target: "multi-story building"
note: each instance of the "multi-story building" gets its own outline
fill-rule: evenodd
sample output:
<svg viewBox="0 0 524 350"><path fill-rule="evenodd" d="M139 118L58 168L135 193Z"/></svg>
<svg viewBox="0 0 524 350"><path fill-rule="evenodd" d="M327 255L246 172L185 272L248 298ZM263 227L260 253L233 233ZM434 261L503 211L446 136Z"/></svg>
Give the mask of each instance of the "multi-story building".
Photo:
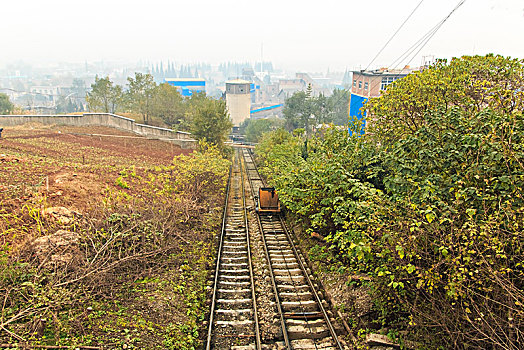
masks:
<svg viewBox="0 0 524 350"><path fill-rule="evenodd" d="M234 126L238 126L245 120L250 117L251 101L251 84L249 81L238 79L226 81L226 104Z"/></svg>
<svg viewBox="0 0 524 350"><path fill-rule="evenodd" d="M359 120L362 124L362 134L366 123L366 115L362 108L367 100L372 97L376 97L380 96L382 91L386 89L387 86L395 81L404 77L413 71L408 65L403 69L390 70L386 68L383 68L371 71L352 71L352 82L349 109L349 116L354 120Z"/></svg>

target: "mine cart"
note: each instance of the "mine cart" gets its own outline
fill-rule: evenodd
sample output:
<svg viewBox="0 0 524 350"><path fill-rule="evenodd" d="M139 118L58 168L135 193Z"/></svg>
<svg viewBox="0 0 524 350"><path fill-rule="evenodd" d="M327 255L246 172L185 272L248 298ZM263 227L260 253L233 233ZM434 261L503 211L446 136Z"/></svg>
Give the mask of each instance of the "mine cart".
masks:
<svg viewBox="0 0 524 350"><path fill-rule="evenodd" d="M280 213L280 204L278 199L278 195L274 187L260 187L259 190L258 198L256 198L256 211L260 214L269 214Z"/></svg>

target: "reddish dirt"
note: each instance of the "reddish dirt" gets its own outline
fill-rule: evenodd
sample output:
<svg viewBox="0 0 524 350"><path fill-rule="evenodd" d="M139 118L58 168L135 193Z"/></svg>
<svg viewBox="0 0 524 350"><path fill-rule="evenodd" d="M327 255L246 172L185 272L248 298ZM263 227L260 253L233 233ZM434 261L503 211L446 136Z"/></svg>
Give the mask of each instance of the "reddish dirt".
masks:
<svg viewBox="0 0 524 350"><path fill-rule="evenodd" d="M186 339L185 328L191 330L205 305L196 299L205 299L206 268L211 264L211 230L216 231L216 217L205 214L205 219L186 224L184 213L191 217L200 213L197 205L182 204L169 207L170 211L176 212L168 235L161 239L156 229L145 232L140 244L136 239L138 232L109 249L102 228L120 229L116 225L106 223L111 216L126 217L129 212L139 215L148 214L161 224L160 219L148 212L148 204L160 197L162 202L176 203L184 194L156 196L151 193L162 190L176 170L169 172L161 167L173 164L173 157L193 152L162 141L148 139L110 128L52 127L33 124L4 129L0 143L0 258L3 264L7 255L11 274L0 287L0 299L18 314L18 307L33 309L33 300L44 300L55 308L47 319L46 340L34 331L33 315L11 322L8 328L17 334L32 334L28 340L47 345L62 345L71 340L71 347L77 347L76 342L86 342L90 345L107 344L112 348L166 348L164 340L173 338L177 341ZM76 274L57 265L52 273L46 270L45 259L61 264L82 265L82 269L87 269L85 261L73 260L85 253L76 251L77 235L97 232L98 241L92 242L94 250L105 250L104 260L92 276L81 281ZM138 257L130 265L120 256L123 246L135 244L134 249L153 249L153 245L145 247L150 238L157 240L162 256ZM29 280L41 279L44 287L32 288L28 299L24 279L19 278L28 264L32 264ZM99 277L109 260L119 262L106 279ZM67 212L74 212L74 221L66 222L51 213L64 217ZM180 251L164 253L163 247L176 243ZM70 278L71 283L55 289L49 283L63 283L63 278ZM0 342L5 343L13 341L9 334L0 332ZM71 250L61 250L61 256L50 252L51 244L53 251L70 246ZM103 260L96 251L89 261ZM220 191L211 203L219 203ZM220 214L218 207L210 212ZM42 320L39 309L37 320ZM13 297L15 291L20 298ZM125 231L136 229L137 225Z"/></svg>
<svg viewBox="0 0 524 350"><path fill-rule="evenodd" d="M0 142L0 211L11 205L18 206L38 194L44 194L48 205L63 205L79 211L87 210L94 201L99 201L106 188L123 190L114 183L122 170L134 167L138 173L141 169L171 164L175 155L189 154L192 150L182 150L178 146L158 140L150 140L135 134L110 128L100 127L45 126L36 124L4 128Z"/></svg>
<svg viewBox="0 0 524 350"><path fill-rule="evenodd" d="M174 156L181 154L189 154L191 150L183 150L176 145L161 141L147 139L136 134L105 127L84 127L56 126L49 128L43 126L37 127L33 126L25 128L19 126L11 129L5 128L2 136L0 149L12 147L19 148L23 151L37 151L42 155L51 155L67 154L69 150L65 149L59 150L51 150L36 146L25 146L17 141L31 139L55 139L65 143L74 143L76 148L80 146L97 148L109 152L119 157L129 158L140 157L146 157L155 162L162 161L171 161Z"/></svg>

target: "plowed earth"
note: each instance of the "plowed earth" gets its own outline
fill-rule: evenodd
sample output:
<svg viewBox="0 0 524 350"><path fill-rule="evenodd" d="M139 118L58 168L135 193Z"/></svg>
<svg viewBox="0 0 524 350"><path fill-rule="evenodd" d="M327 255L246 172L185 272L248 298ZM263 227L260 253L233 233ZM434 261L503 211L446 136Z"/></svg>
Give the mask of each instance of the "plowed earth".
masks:
<svg viewBox="0 0 524 350"><path fill-rule="evenodd" d="M134 166L139 167L171 164L174 156L192 152L158 140L149 140L134 134L103 127L85 127L45 126L33 124L5 129L0 140L0 199L22 202L37 191L47 192L49 205L65 206L81 211L100 196L106 187L116 187L115 180L123 168Z"/></svg>
<svg viewBox="0 0 524 350"><path fill-rule="evenodd" d="M205 286L211 257L212 235L218 228L223 192L215 188L212 196L200 197L199 202L187 198L183 192L167 193L170 183L187 181L182 176L190 173L188 157L173 163L174 156L193 152L171 144L104 127L71 127L28 124L17 127L5 127L0 140L0 301L0 344L22 347L79 348L90 346L94 349L189 349L199 343L199 332L205 310Z"/></svg>

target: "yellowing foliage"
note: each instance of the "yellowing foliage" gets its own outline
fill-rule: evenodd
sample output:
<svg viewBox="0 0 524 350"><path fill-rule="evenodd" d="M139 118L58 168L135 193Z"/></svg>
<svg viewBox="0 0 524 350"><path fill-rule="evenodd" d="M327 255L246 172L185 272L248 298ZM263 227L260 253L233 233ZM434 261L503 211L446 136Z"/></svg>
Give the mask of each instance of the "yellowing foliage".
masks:
<svg viewBox="0 0 524 350"><path fill-rule="evenodd" d="M310 140L308 157L301 157L302 138L269 134L257 149L265 171L287 209L296 214L312 231L321 233L338 259L355 273L370 276L375 306L375 318L384 325L397 331L406 330L426 348L447 348L517 349L524 334L524 268L523 263L524 193L524 168L523 61L497 56L455 58L449 65L441 60L433 67L396 82L378 99L369 101L368 108L376 117L371 135L351 138L346 131L331 129L323 136Z"/></svg>

